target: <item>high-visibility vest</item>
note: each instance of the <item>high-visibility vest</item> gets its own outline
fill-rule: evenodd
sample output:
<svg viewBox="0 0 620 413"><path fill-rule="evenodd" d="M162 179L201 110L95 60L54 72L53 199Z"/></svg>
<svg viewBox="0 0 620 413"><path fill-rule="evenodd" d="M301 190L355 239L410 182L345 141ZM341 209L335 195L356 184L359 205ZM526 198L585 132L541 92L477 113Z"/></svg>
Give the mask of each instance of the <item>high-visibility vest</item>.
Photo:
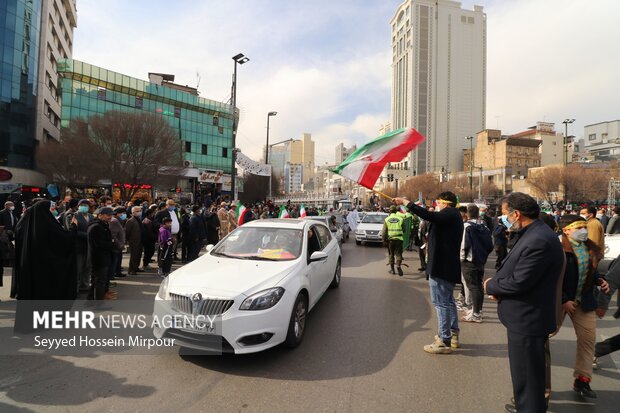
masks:
<svg viewBox="0 0 620 413"><path fill-rule="evenodd" d="M393 213L386 218L385 221L387 228L388 233L387 234L387 239L396 239L403 240L403 231L402 226L403 222L403 218L397 214Z"/></svg>

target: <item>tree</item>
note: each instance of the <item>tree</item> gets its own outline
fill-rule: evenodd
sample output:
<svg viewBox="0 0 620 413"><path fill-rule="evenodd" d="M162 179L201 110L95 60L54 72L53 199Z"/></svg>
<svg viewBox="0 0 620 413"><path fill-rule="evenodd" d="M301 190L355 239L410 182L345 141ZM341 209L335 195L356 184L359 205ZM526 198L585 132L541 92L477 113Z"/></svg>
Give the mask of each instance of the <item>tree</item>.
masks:
<svg viewBox="0 0 620 413"><path fill-rule="evenodd" d="M528 179L528 183L533 190L534 195L549 202L554 202L552 194L558 192L565 179L564 167L560 166L553 166L530 171Z"/></svg>
<svg viewBox="0 0 620 413"><path fill-rule="evenodd" d="M69 128L63 130L61 143L52 149L42 145L38 155L41 170L57 182L67 184L77 181L83 183L95 183L101 180L108 180L119 186L122 201L131 199L138 190L140 184L149 183L154 186L177 181L182 168L182 146L177 133L170 126L166 119L159 115L146 113L132 113L116 111L109 111L101 115L94 115L87 119L73 119Z"/></svg>

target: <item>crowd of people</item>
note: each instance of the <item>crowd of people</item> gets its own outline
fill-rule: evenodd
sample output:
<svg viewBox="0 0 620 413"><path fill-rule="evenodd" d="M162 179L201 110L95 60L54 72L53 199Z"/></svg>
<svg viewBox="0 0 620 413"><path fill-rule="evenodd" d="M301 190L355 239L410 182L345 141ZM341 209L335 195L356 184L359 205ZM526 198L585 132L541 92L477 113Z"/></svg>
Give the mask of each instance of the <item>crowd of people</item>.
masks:
<svg viewBox="0 0 620 413"><path fill-rule="evenodd" d="M508 412L545 412L551 392L549 338L557 333L566 316L570 317L575 330L577 345L573 389L583 397L595 398L596 394L589 385L598 357L620 349L620 334L596 345L596 318L605 316L612 295L620 283L620 264L615 263L608 269L596 270L604 252L605 233L615 233L620 209L615 209L612 217L606 221L605 211L589 206L575 212L563 210L542 212L537 202L529 196L521 193L512 193L500 201L500 208L494 216L486 208L475 205L459 206L457 196L449 191L439 195L431 208L399 198L394 199L395 204L407 210L400 212L394 207L386 221L384 238L390 242L392 237L401 238L407 228L404 219L395 219L397 215L411 213L422 220L412 226L422 265L430 286L431 301L437 312L438 333L431 344L424 346L426 352L434 354L448 354L460 347L459 321L481 323L483 319L482 307L485 294L498 302L499 319L507 329L509 361L513 385L513 400L505 407ZM496 273L485 278L485 262L494 249L498 258L495 264ZM455 300L454 293L457 283L462 285L461 293ZM394 244L390 243L388 250L392 264ZM402 260L398 253L402 248L397 248L396 260ZM459 309L465 313L459 318ZM619 318L620 310L613 317Z"/></svg>

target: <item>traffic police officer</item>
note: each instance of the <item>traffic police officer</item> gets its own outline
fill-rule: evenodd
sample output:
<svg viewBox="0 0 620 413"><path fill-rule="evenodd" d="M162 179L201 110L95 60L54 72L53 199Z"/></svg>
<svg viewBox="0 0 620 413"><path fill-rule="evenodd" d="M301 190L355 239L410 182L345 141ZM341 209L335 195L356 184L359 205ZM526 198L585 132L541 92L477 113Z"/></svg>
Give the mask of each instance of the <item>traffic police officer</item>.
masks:
<svg viewBox="0 0 620 413"><path fill-rule="evenodd" d="M402 215L398 214L398 208L395 204L390 207L390 215L385 219L382 233L383 235L383 241L387 244L388 248L390 270L389 274L395 274L394 265L396 263L399 276L403 276L403 272L401 267L403 248L403 234L404 220Z"/></svg>

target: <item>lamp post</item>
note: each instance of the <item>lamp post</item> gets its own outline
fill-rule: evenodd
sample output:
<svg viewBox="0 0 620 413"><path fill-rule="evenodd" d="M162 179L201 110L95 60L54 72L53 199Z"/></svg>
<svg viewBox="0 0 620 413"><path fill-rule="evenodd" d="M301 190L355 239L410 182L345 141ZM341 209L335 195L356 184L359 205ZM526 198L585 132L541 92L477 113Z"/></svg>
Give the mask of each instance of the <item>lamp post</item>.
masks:
<svg viewBox="0 0 620 413"><path fill-rule="evenodd" d="M283 141L277 142L273 144L267 145L267 148L269 155L272 147L283 143L292 142L294 139L291 138ZM269 198L271 198L272 194L272 177L273 173L272 171L269 177ZM276 112L271 112L269 113L274 113L275 116Z"/></svg>
<svg viewBox="0 0 620 413"><path fill-rule="evenodd" d="M469 177L470 185L470 191L473 201L473 136L468 136L464 139L469 140L470 144L470 151L469 155L470 167L470 179Z"/></svg>
<svg viewBox="0 0 620 413"><path fill-rule="evenodd" d="M247 63L250 59L241 53L239 53L232 57L234 64L234 69L232 82L231 99L233 111L233 119L232 142L232 152L231 156L232 160L231 165L231 196L232 200L236 200L236 192L235 194L236 187L235 183L236 179L236 146L237 122L237 110L236 106L237 90L237 64L242 64Z"/></svg>
<svg viewBox="0 0 620 413"><path fill-rule="evenodd" d="M568 124L572 124L575 120L576 119L566 119L562 122L565 126L565 132L563 140L564 145L563 146L564 151L563 152L563 163L565 167L568 162L567 155L567 147L568 141L567 143L568 135Z"/></svg>
<svg viewBox="0 0 620 413"><path fill-rule="evenodd" d="M269 152L268 154L269 146L269 131L270 117L278 115L277 114L277 112L273 111L267 113L267 129L266 136L265 157L265 164L269 164Z"/></svg>
<svg viewBox="0 0 620 413"><path fill-rule="evenodd" d="M272 116L276 116L277 112L273 111L269 111L267 115L267 129L266 136L265 157L265 164L269 166L269 125L270 117ZM269 180L269 199L271 198L272 192L272 174L270 171Z"/></svg>

